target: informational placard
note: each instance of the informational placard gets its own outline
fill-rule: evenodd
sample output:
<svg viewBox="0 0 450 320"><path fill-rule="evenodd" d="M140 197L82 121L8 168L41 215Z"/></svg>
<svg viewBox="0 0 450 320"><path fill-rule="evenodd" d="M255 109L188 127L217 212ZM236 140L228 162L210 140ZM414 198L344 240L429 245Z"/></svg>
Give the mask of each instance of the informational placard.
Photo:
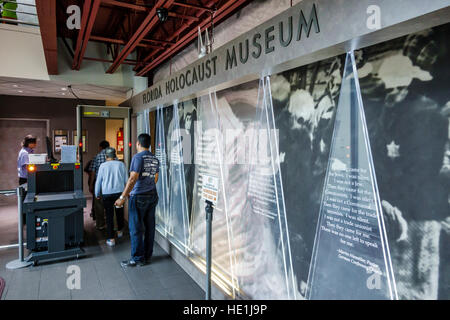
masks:
<svg viewBox="0 0 450 320"><path fill-rule="evenodd" d="M397 295L388 244L369 141L353 52L347 54L347 56L335 122L327 172L325 180L308 283L307 299L396 299Z"/></svg>
<svg viewBox="0 0 450 320"><path fill-rule="evenodd" d="M60 153L61 151L61 146L70 144L69 143L69 134L67 130L54 130L53 133L53 138L54 152L56 153Z"/></svg>
<svg viewBox="0 0 450 320"><path fill-rule="evenodd" d="M219 178L214 176L204 174L203 177L202 182L203 180L201 196L203 200L208 201L209 201L214 205L218 204L217 203L219 188Z"/></svg>

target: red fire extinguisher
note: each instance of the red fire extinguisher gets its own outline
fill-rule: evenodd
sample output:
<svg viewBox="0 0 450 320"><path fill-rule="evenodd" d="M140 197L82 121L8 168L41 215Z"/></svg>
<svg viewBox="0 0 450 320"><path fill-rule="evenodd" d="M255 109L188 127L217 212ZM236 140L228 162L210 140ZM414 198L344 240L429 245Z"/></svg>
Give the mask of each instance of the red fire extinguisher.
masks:
<svg viewBox="0 0 450 320"><path fill-rule="evenodd" d="M124 128L120 128L118 132L117 130L117 152L119 153L123 153L124 147L123 129Z"/></svg>

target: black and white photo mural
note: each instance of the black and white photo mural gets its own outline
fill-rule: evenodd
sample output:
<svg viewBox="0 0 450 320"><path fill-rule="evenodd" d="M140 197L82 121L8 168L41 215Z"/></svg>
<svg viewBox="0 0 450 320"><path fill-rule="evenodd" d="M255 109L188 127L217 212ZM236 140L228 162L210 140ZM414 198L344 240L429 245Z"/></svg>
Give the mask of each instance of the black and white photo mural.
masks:
<svg viewBox="0 0 450 320"><path fill-rule="evenodd" d="M368 236L363 216L356 215L353 223L329 219L338 236L326 238L338 242L327 245L315 245L326 186L333 189L345 188L346 178L336 185L327 185L327 168L333 167L337 173L347 163L329 151L342 146L344 160L347 145L338 146L333 140L343 82L346 54L273 75L260 81L249 82L158 110L156 129L158 134L164 136L167 161L168 203L165 214L159 206L159 220L166 230L183 224L181 236L183 252L203 269L205 254L205 222L204 203L200 195L203 174L216 175L220 179L219 196L213 219L213 279L229 296L250 299L311 299L311 273L315 269L313 252L325 253L320 265L326 266L326 259L337 258L325 250L335 250L342 260L363 270L363 266L372 265L372 271L377 270L369 256L361 256L351 244ZM354 52L354 65L357 71L363 119L364 135L370 147L366 155L360 155L360 165L366 156L370 167L352 166L351 138L349 145L349 168L362 174L356 178L374 182L376 214L383 222L385 252L376 259L388 274L396 294L370 295L366 298L433 299L450 299L450 63L450 25L443 25ZM377 290L377 280L369 271L363 284L367 290ZM339 288L330 288L330 292L341 292L335 299L355 298ZM356 209L337 205L334 211ZM373 170L373 176L363 176L364 170ZM353 190L353 196L359 197L363 191ZM183 158L182 165L176 158L180 151ZM349 186L355 177L347 176ZM377 245L377 241L370 242L373 248ZM329 285L339 286L339 280ZM368 197L374 195L365 189ZM367 217L372 212L366 208Z"/></svg>

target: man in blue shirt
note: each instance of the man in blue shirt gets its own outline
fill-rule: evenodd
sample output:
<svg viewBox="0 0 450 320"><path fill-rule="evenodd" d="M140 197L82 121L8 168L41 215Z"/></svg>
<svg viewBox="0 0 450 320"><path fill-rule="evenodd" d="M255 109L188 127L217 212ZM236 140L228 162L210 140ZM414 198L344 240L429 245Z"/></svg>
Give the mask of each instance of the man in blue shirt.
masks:
<svg viewBox="0 0 450 320"><path fill-rule="evenodd" d="M17 164L19 181L19 185L21 185L25 183L27 183L27 175L28 177L27 167L26 167L29 162L29 154L33 154L34 153L34 149L36 146L37 141L36 137L35 137L31 135L27 135L24 139L22 143L22 148L19 153L18 156Z"/></svg>
<svg viewBox="0 0 450 320"><path fill-rule="evenodd" d="M99 147L99 152L92 160L91 164L89 168L89 189L90 193L94 194L95 183L98 173L100 165L106 161L105 149L109 147L110 145L108 141L105 140L100 142ZM105 211L103 202L101 199L97 199L94 195L93 199L94 219L96 222L96 228L99 230L103 230L105 227Z"/></svg>
<svg viewBox="0 0 450 320"><path fill-rule="evenodd" d="M131 259L120 262L123 267L131 267L148 264L153 253L153 249L155 230L155 209L158 202L158 197L156 188L159 172L159 161L149 150L151 139L149 134L140 134L137 141L136 146L138 152L132 159L130 170L130 176L125 188L120 197L115 203L116 206L123 206L126 197L130 194L129 203L129 224L131 244Z"/></svg>
<svg viewBox="0 0 450 320"><path fill-rule="evenodd" d="M105 149L106 161L99 166L97 177L95 184L95 196L98 200L101 195L106 213L107 237L106 244L111 247L115 246L114 231L114 203L120 196L127 182L128 178L126 168L123 162L116 160L116 152L114 148L109 147ZM116 207L115 214L116 212L117 224L118 228L117 237L121 238L123 234L122 230L124 225L124 217L123 206L121 207Z"/></svg>

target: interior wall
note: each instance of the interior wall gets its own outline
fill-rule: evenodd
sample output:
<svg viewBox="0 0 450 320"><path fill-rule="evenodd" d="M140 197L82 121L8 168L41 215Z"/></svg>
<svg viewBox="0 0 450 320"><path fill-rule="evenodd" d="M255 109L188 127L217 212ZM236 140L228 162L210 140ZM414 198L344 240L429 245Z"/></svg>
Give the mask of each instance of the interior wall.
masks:
<svg viewBox="0 0 450 320"><path fill-rule="evenodd" d="M43 119L48 119L50 123L50 135L52 136L53 130L58 130L60 129L69 130L69 143L73 145L73 131L76 131L76 107L80 102L75 99L71 99L35 97L27 97L0 95L0 118L20 118ZM105 119L83 119L83 127L87 132L87 152L83 155L85 163L94 157L98 152L98 143L105 138ZM87 100L85 104L104 106L106 102L97 100ZM84 184L84 192L88 195L87 179L85 175ZM11 150L11 152L18 153L21 147L18 145L16 150ZM4 175L3 168L0 167L0 176ZM42 138L42 143L45 143L45 137ZM56 153L55 157L60 157Z"/></svg>
<svg viewBox="0 0 450 320"><path fill-rule="evenodd" d="M41 80L49 80L44 53L41 37L40 29L36 27L28 27L4 24L0 24L0 37L1 41L0 50L0 62L1 60L0 76Z"/></svg>
<svg viewBox="0 0 450 320"><path fill-rule="evenodd" d="M105 139L109 142L111 147L115 148L117 152L117 133L121 127L122 129L123 127L123 123L124 121L120 119L107 119L105 125ZM120 160L120 154L119 156L118 154L119 158ZM122 153L122 157L123 159L123 155Z"/></svg>

